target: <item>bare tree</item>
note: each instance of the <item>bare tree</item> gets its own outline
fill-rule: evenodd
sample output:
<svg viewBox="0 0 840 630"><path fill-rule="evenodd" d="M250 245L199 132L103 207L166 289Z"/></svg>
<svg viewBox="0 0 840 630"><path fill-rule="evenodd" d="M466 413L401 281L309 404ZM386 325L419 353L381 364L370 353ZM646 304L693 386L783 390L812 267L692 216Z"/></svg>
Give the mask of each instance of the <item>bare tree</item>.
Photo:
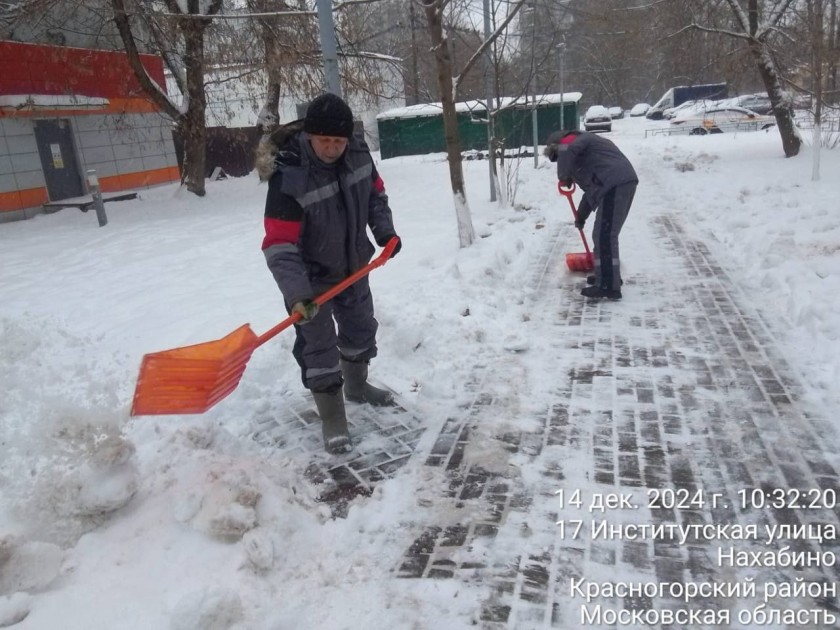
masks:
<svg viewBox="0 0 840 630"><path fill-rule="evenodd" d="M212 16L218 13L222 6L222 0L212 0L208 3L203 3L198 0L187 0L186 5L176 0L167 0L166 5L175 27L183 42L183 67L170 67L176 80L182 88L183 100L182 105L177 105L167 94L164 86L159 86L149 75L141 63L133 26L124 0L112 0L115 21L124 45L131 66L139 82L149 96L178 126L184 139L184 162L182 174L182 181L190 192L200 196L205 195L206 143L206 124L205 120L206 100L204 85L205 57L204 48L205 31L212 21ZM152 24L148 27L154 36L164 32ZM164 60L170 65L172 58L165 55Z"/></svg>
<svg viewBox="0 0 840 630"><path fill-rule="evenodd" d="M440 87L446 149L458 228L460 247L467 247L475 241L475 234L465 190L462 162L460 136L457 125L457 115L455 103L455 91L452 74L452 63L443 26L443 11L448 0L421 0L426 16L432 44L432 51L436 61L438 83Z"/></svg>
<svg viewBox="0 0 840 630"><path fill-rule="evenodd" d="M573 80L577 90L583 92L589 104L618 105L629 106L632 92L651 80L639 75L651 69L650 44L655 38L651 32L656 12L664 9L647 6L639 8L628 7L626 1L616 0L594 0L586 3L576 2L569 8L574 17L574 28L569 29L567 41ZM683 65L684 72L689 69Z"/></svg>
<svg viewBox="0 0 840 630"><path fill-rule="evenodd" d="M503 113L512 108L522 109L530 105L532 112L531 130L536 116L537 100L540 95L564 90L562 56L565 52L565 36L571 25L568 3L551 0L526 0L518 14L518 28L509 28L499 33L489 50L490 63L484 72L491 72L492 88L478 100L484 102L488 112L489 150L492 178L501 205L514 205L518 186L518 173L523 157L519 150L526 132L518 126L504 128L496 123ZM489 3L491 8L488 30L494 33L507 14L501 11L501 3ZM535 146L540 140L536 136L532 141ZM539 158L533 155L536 168Z"/></svg>
<svg viewBox="0 0 840 630"><path fill-rule="evenodd" d="M823 145L831 143L831 137L834 132L829 125L827 130L823 115L826 110L832 108L832 102L836 103L838 96L835 78L832 73L836 72L836 51L834 43L836 25L831 24L837 19L836 0L805 0L803 4L795 7L796 22L790 27L791 39L796 44L791 46L792 52L789 56L789 61L794 70L785 80L797 93L809 95L813 122L812 133L812 180L817 181L820 177L820 150Z"/></svg>
<svg viewBox="0 0 840 630"><path fill-rule="evenodd" d="M394 78L398 76L399 90L404 91L403 74L403 61L394 48L377 45L378 36L386 29L390 30L393 26L383 22L381 13L388 4L382 0L364 0L354 4L346 0L337 4L333 10L339 51L340 73L343 85L347 91L353 93L357 99L370 105L376 104L381 97L391 97L396 88Z"/></svg>
<svg viewBox="0 0 840 630"><path fill-rule="evenodd" d="M257 124L263 134L270 134L276 127L279 122L279 104L282 88L282 81L280 75L283 60L282 49L283 38L280 36L278 19L275 15L257 18L257 24L265 51L266 75L267 81L265 102L258 117ZM276 7L282 10L288 10L288 5L285 1L273 2L269 0L248 0L247 5L249 10L255 13L271 13Z"/></svg>
<svg viewBox="0 0 840 630"><path fill-rule="evenodd" d="M355 28L349 30L350 21L345 19L338 20L337 29L344 40L342 46L349 55L351 50L361 46L401 59L399 68L405 88L405 100L408 105L441 100L436 75L436 64L433 56L429 54L428 36L423 10L415 0L372 0L364 4L350 7L343 3L338 5L343 16L353 15L358 26L358 17L363 15L366 22L362 30ZM480 30L470 24L469 0L453 0L443 20L443 28L448 40L453 65L457 66L471 57L482 41ZM461 89L461 94L472 98L484 94L480 76L470 75Z"/></svg>
<svg viewBox="0 0 840 630"><path fill-rule="evenodd" d="M456 74L450 52L449 40L444 28L444 13L451 0L416 0L425 11L427 23L437 70L437 78L440 88L446 150L461 247L467 247L475 241L475 234L467 198L463 173L460 136L457 119L456 102L458 86L482 57L486 49L498 38L522 6L526 0L519 0L510 7L507 18L488 39L484 40L481 46Z"/></svg>
<svg viewBox="0 0 840 630"><path fill-rule="evenodd" d="M246 5L226 0L225 14L217 16L208 34L208 93L213 92L214 116L223 121L242 113L243 106L259 111L257 125L263 133L270 132L288 112L289 104L281 109L282 99L294 99L299 105L324 90L325 80L317 17L310 0L247 0ZM395 92L402 91L402 82L398 80L401 60L376 46L383 43L377 36L383 28L380 12L385 0L345 1L334 5L333 16L338 47L339 69L343 93L352 97L354 104L376 105L382 97L393 98Z"/></svg>
<svg viewBox="0 0 840 630"><path fill-rule="evenodd" d="M773 2L757 0L731 0L725 0L735 21L732 27L712 27L694 22L684 28L725 35L745 42L756 66L772 105L776 122L780 132L785 157L792 157L798 154L801 146L801 140L796 131L791 103L784 96L782 79L773 56L771 39L780 31L780 26L787 15L794 0L780 0Z"/></svg>
<svg viewBox="0 0 840 630"><path fill-rule="evenodd" d="M0 1L0 39L61 46L101 49L106 50L118 50L122 47L119 36L111 21L112 14L108 0L66 0L60 3L53 0L16 0L12 1Z"/></svg>
<svg viewBox="0 0 840 630"><path fill-rule="evenodd" d="M318 91L323 82L320 72L320 55L315 43L318 39L316 22L305 0L247 0L247 12L253 15L253 19L246 19L244 28L228 29L227 38L229 45L213 59L220 67L242 68L241 72L231 71L225 79L234 80L254 94L254 99L263 102L257 120L257 126L265 133L270 133L280 121L279 103L281 96L297 96L302 99ZM246 50L241 46L243 36L262 44Z"/></svg>
<svg viewBox="0 0 840 630"><path fill-rule="evenodd" d="M823 0L806 0L807 23L810 28L812 46L811 65L814 100L813 107L814 124L812 140L813 154L812 181L818 181L820 176L820 155L821 129L824 89L824 68L826 59L826 49L824 37L825 32L824 28L825 8Z"/></svg>

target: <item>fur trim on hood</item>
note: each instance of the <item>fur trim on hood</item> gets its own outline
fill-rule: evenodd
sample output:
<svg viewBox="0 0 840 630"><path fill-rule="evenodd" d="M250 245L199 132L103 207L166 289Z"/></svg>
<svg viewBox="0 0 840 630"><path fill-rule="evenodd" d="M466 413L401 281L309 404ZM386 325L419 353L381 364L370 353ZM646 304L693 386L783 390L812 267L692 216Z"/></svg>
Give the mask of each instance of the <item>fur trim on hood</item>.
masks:
<svg viewBox="0 0 840 630"><path fill-rule="evenodd" d="M255 167L261 181L268 181L278 168L278 160L286 161L299 160L298 148L290 142L297 134L303 130L303 119L283 125L269 136L263 136L257 147L255 155Z"/></svg>
<svg viewBox="0 0 840 630"><path fill-rule="evenodd" d="M580 135L581 132L576 130L563 130L556 131L549 135L546 141L546 145L543 151L544 156L548 158L552 162L556 162L558 158L558 153L560 150L560 145L565 145L569 144Z"/></svg>

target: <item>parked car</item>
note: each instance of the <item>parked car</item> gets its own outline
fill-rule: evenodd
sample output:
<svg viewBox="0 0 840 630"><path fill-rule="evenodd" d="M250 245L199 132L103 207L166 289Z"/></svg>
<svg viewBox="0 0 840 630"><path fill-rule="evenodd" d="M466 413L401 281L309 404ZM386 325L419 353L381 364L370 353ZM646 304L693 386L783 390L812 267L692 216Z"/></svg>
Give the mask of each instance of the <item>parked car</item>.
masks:
<svg viewBox="0 0 840 630"><path fill-rule="evenodd" d="M615 120L616 119L622 119L624 116L624 111L622 107L618 106L613 106L608 109L611 119Z"/></svg>
<svg viewBox="0 0 840 630"><path fill-rule="evenodd" d="M593 105L589 107L584 115L584 127L585 131L611 131L611 127L612 119L608 109L601 105Z"/></svg>
<svg viewBox="0 0 840 630"><path fill-rule="evenodd" d="M702 100L689 100L673 108L665 109L662 113L662 118L670 120L677 116L684 116L686 112L692 111L695 112L701 112L711 109L716 106L731 105L738 105L735 103L726 103L700 99Z"/></svg>
<svg viewBox="0 0 840 630"><path fill-rule="evenodd" d="M704 135L708 133L721 133L728 130L751 130L766 129L775 125L775 117L762 115L742 107L730 106L719 106L700 111L688 109L683 114L675 116L670 123L673 127L682 127L688 129L691 135Z"/></svg>
<svg viewBox="0 0 840 630"><path fill-rule="evenodd" d="M748 109L762 115L768 115L772 113L773 109L769 96L763 93L756 93L737 97L736 100L738 106Z"/></svg>
<svg viewBox="0 0 840 630"><path fill-rule="evenodd" d="M630 113L631 117L645 116L650 107L649 103L638 103L631 108Z"/></svg>
<svg viewBox="0 0 840 630"><path fill-rule="evenodd" d="M676 86L668 89L662 97L650 108L646 114L647 118L653 120L661 119L665 110L674 108L689 100L708 99L718 100L728 97L728 89L726 83L715 83L713 84L706 84L686 86Z"/></svg>

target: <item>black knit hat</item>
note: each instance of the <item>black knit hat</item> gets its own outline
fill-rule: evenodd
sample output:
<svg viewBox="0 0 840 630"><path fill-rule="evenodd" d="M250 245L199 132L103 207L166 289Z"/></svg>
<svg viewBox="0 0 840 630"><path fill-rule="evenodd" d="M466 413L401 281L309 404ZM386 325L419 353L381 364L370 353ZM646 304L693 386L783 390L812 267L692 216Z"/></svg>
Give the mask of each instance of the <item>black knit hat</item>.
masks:
<svg viewBox="0 0 840 630"><path fill-rule="evenodd" d="M307 109L304 121L304 131L313 135L340 137L350 138L353 133L353 115L351 109L343 99L333 93L324 93L312 100Z"/></svg>

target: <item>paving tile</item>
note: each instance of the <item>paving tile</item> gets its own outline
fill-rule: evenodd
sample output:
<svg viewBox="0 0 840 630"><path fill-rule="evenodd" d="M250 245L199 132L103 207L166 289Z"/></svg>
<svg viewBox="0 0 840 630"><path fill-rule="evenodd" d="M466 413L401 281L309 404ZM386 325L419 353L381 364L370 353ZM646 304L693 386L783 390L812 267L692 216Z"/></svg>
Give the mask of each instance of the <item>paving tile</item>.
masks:
<svg viewBox="0 0 840 630"><path fill-rule="evenodd" d="M323 486L338 519L350 503L413 461L444 481L429 508L418 508L416 528L396 566L383 569L402 579L468 580L487 589L476 622L486 629L580 628L580 602L570 591L571 580L635 579L646 583L759 580L795 583L796 579L835 584L840 577L839 566L723 567L718 549L777 553L784 547L804 553L838 552L835 540L711 540L704 527L785 526L788 532L807 525L840 528L840 504L808 510L742 504L753 489L759 498L776 489L839 491L838 438L831 420L812 411L800 397L801 387L776 344L772 327L742 297L706 245L685 234L676 217L658 217L651 223L661 249L659 257L679 281L665 290L640 278L628 278L626 293L644 296L643 305L628 299L620 303L584 302L577 294L578 279L570 278L561 258L540 254L532 263L533 284L544 296L543 309L554 314L542 353L564 357L545 410L511 404L509 381L526 372L527 355L480 356L465 390L473 398L450 417L429 420L440 429L433 439L421 440L426 424L410 415L369 421L377 447L339 465L310 465L312 484ZM642 507L595 514L581 511L585 535L575 538L556 524L571 513L556 504L555 492L585 478L587 491L617 496L627 493ZM302 412L293 424L259 423L260 440L288 450L317 449L317 422ZM733 604L710 597L691 601L637 594L597 600L613 610L720 610ZM594 539L590 524L660 526L657 536L617 536ZM666 493L705 497L703 502L653 508L645 503L650 492ZM837 600L802 599L788 605L836 610ZM738 601L740 607L761 604L757 601ZM505 365L505 375L487 366ZM493 461L483 461L490 444ZM424 442L428 452L415 452Z"/></svg>

